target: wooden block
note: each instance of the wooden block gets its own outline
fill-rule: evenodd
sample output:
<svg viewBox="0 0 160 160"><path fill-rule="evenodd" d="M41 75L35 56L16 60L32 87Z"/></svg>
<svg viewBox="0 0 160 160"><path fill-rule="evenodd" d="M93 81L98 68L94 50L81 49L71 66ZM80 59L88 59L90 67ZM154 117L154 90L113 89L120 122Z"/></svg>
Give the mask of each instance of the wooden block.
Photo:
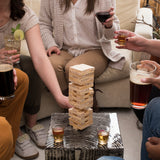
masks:
<svg viewBox="0 0 160 160"><path fill-rule="evenodd" d="M80 65L75 65L70 67L69 72L69 81L76 84L81 85L93 84L92 85L93 87L94 77L94 72L95 68L91 66L84 64L78 64Z"/></svg>

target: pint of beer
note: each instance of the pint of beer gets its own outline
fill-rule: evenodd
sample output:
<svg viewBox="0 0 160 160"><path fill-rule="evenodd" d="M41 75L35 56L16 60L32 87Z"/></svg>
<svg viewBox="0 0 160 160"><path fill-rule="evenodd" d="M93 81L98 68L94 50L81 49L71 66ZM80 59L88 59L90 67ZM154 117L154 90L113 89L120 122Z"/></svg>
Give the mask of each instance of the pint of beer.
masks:
<svg viewBox="0 0 160 160"><path fill-rule="evenodd" d="M130 65L130 99L132 108L139 109L144 109L146 106L148 102L149 97L152 85L153 84L145 83L141 82L141 79L144 78L150 78L154 77L154 73L156 69L156 66L152 64L148 63L142 65L141 62L135 62Z"/></svg>
<svg viewBox="0 0 160 160"><path fill-rule="evenodd" d="M10 58L4 55L0 55L0 100L4 100L9 99L14 97L14 87L13 72L13 66L12 62Z"/></svg>

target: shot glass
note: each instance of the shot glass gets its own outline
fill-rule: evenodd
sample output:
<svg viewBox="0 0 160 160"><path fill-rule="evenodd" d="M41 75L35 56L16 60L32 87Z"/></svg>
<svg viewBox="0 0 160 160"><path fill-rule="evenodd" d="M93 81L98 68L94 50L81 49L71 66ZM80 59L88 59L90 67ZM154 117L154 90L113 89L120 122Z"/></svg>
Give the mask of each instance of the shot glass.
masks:
<svg viewBox="0 0 160 160"><path fill-rule="evenodd" d="M97 127L97 130L98 142L100 145L104 145L107 144L109 135L109 127L105 126L102 125L101 127L101 125Z"/></svg>
<svg viewBox="0 0 160 160"><path fill-rule="evenodd" d="M64 126L60 124L55 124L57 125L53 125L52 130L54 139L54 143L59 143L63 142L64 132Z"/></svg>
<svg viewBox="0 0 160 160"><path fill-rule="evenodd" d="M128 34L123 32L119 32L118 35L118 43L120 46L124 46L126 42L126 38L128 37Z"/></svg>
<svg viewBox="0 0 160 160"><path fill-rule="evenodd" d="M12 34L9 34L5 36L4 39L4 45L6 46L4 46L6 50L17 50L17 52L13 55L20 54L21 42L21 40L16 40ZM19 61L15 62L18 63L19 63Z"/></svg>

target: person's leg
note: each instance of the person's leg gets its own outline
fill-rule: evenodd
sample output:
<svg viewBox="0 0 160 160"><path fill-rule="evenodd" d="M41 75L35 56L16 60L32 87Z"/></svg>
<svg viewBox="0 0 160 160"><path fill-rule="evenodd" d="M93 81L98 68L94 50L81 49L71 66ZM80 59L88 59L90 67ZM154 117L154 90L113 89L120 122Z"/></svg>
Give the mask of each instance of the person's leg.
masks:
<svg viewBox="0 0 160 160"><path fill-rule="evenodd" d="M65 69L66 77L68 81L69 75L69 70L70 66L76 65L79 64L83 64L81 63L85 64L95 67L95 71L94 76L95 78L99 76L104 72L107 67L108 63L108 59L107 58L102 51L103 50L90 50L88 51L83 54L76 57L75 57L66 64Z"/></svg>
<svg viewBox="0 0 160 160"><path fill-rule="evenodd" d="M97 159L98 160L124 160L122 158L113 156L103 156Z"/></svg>
<svg viewBox="0 0 160 160"><path fill-rule="evenodd" d="M21 118L24 105L28 91L28 85L29 83L28 76L23 72L18 69L16 69L17 75L17 80L18 78L17 84L17 88L14 94L15 94L15 97L12 99L4 101L0 104L0 116L6 117L7 120L10 124L12 128L13 138L13 145L11 154L13 155L14 153L15 146L16 140L18 136L19 129L20 123Z"/></svg>
<svg viewBox="0 0 160 160"><path fill-rule="evenodd" d="M75 57L68 62L65 67L66 78L68 82L69 80L68 81L69 77L69 68L74 65L81 64L85 64L95 67L94 78L95 76L95 78L99 76L104 72L107 67L108 63L108 59L106 57L103 53L102 50L90 50L88 51L83 54L76 57ZM98 89L97 90L94 82L93 90L94 88L93 103L93 111L98 112L99 110L96 97L96 92Z"/></svg>
<svg viewBox="0 0 160 160"><path fill-rule="evenodd" d="M1 130L0 135L0 160L10 160L12 155L13 147L13 139L12 130L10 125L6 119L5 117L0 117L0 132Z"/></svg>
<svg viewBox="0 0 160 160"><path fill-rule="evenodd" d="M25 121L26 131L36 144L38 147L43 148L45 147L46 138L46 134L45 130L43 126L39 124L38 126L37 121L37 113L38 113L40 109L41 95L43 84L33 65L32 60L30 56L21 55L20 64L19 64L15 66L19 68L22 70L28 75L29 79L29 89L26 101L24 107L24 113ZM24 135L25 134L20 131L19 138L22 138ZM34 131L33 127L36 128L38 128L34 134ZM34 147L29 141L27 142ZM17 143L16 147L16 148L18 147L17 145L20 143ZM37 134L41 135L37 137ZM23 146L25 145L20 145ZM22 149L24 149L23 147ZM20 146L19 147L20 149ZM37 152L38 154L38 151Z"/></svg>
<svg viewBox="0 0 160 160"><path fill-rule="evenodd" d="M148 138L151 137L159 137L160 139L160 122L159 124L160 118L160 106L159 108L160 102L160 97L158 97L153 99L149 102L149 103L146 109L145 110L143 122L143 135L141 151L141 159L144 160L151 160L148 158L148 154L146 150L145 143L146 143Z"/></svg>
<svg viewBox="0 0 160 160"><path fill-rule="evenodd" d="M65 67L69 60L70 61L73 57L73 55L72 55L67 52L62 50L60 54L61 55L53 54L49 57L49 59L56 73L57 78L62 91L63 91L63 92L67 90L68 87L68 83L66 79L65 74L66 74Z"/></svg>

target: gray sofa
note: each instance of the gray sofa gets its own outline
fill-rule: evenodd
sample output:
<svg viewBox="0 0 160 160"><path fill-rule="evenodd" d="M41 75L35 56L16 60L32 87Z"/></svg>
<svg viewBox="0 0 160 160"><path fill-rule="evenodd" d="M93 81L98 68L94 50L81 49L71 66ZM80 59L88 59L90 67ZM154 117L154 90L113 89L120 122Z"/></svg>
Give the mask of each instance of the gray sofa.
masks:
<svg viewBox="0 0 160 160"><path fill-rule="evenodd" d="M149 59L150 57L148 54L144 53L139 53L127 50L119 50L115 48L116 44L115 45L114 40L112 40L112 47L118 52L119 52L125 56L127 61L122 71L118 70L108 67L102 75L95 80L96 86L96 88L102 90L103 92L104 93L97 92L97 99L99 107L104 108L114 108L112 107L129 108L130 106L130 102L129 97L130 93L129 84L129 65L131 62L143 59ZM119 17L121 29L125 29L133 31L138 34L142 35L148 38L152 38L152 28L146 25L142 24L137 24L133 23L136 18L137 18L141 19L143 15L146 22L150 24L152 24L152 11L148 8L140 8L140 0L126 0L128 1L121 0L117 0L116 3L116 15ZM54 97L47 91L45 87L44 87L42 92L41 107L40 111L38 114L38 119L41 119L49 116L53 112L62 112L63 110L59 107L54 99ZM34 10L37 15L39 14L40 4L40 0L25 0L25 3ZM29 52L25 40L23 41L22 42L21 49L21 53L29 56ZM23 124L23 119L22 122Z"/></svg>

